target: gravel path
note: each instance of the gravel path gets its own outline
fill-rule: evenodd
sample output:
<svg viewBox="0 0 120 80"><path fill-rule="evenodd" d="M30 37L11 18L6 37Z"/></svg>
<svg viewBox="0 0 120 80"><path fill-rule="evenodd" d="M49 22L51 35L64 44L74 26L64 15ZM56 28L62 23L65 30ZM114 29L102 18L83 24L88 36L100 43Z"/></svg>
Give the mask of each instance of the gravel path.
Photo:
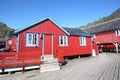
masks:
<svg viewBox="0 0 120 80"><path fill-rule="evenodd" d="M64 65L60 71L48 72L44 73L40 73L39 70L35 70L27 71L24 73L18 72L14 74L4 75L0 75L0 80L120 80L120 74L119 76L120 70L120 54L112 53L102 53L100 54L96 57L90 57L77 59L69 60L67 64L65 66Z"/></svg>

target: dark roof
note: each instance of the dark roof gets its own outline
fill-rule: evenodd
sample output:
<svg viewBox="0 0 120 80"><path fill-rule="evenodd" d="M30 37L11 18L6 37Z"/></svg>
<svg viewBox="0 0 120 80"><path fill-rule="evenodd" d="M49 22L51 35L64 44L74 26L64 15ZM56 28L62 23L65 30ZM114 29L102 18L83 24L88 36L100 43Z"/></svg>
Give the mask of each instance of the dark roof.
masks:
<svg viewBox="0 0 120 80"><path fill-rule="evenodd" d="M102 23L95 25L85 29L84 30L90 33L98 33L108 31L115 30L120 28L120 18L116 19Z"/></svg>
<svg viewBox="0 0 120 80"><path fill-rule="evenodd" d="M70 33L70 35L77 36L90 36L89 33L86 32L78 28L69 28L63 27L66 31Z"/></svg>

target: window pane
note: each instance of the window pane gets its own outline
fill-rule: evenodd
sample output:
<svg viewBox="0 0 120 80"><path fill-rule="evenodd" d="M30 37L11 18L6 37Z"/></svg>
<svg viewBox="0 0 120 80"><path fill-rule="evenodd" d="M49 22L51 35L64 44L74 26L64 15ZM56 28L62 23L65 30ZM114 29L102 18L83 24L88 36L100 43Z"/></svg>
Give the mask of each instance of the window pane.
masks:
<svg viewBox="0 0 120 80"><path fill-rule="evenodd" d="M68 44L68 40L67 36L59 36L59 42L60 44L58 45L63 46L67 46Z"/></svg>
<svg viewBox="0 0 120 80"><path fill-rule="evenodd" d="M39 36L40 35L36 34L36 46L39 46Z"/></svg>
<svg viewBox="0 0 120 80"><path fill-rule="evenodd" d="M85 37L83 37L83 45L85 45Z"/></svg>
<svg viewBox="0 0 120 80"><path fill-rule="evenodd" d="M118 29L117 31L117 35L119 35Z"/></svg>
<svg viewBox="0 0 120 80"><path fill-rule="evenodd" d="M84 37L84 45L86 45L86 37Z"/></svg>
<svg viewBox="0 0 120 80"><path fill-rule="evenodd" d="M32 44L32 34L28 33L28 44Z"/></svg>
<svg viewBox="0 0 120 80"><path fill-rule="evenodd" d="M81 46L85 46L86 44L86 37L80 37L80 44Z"/></svg>
<svg viewBox="0 0 120 80"><path fill-rule="evenodd" d="M37 33L26 33L26 45L29 46L38 46L38 37L39 37Z"/></svg>
<svg viewBox="0 0 120 80"><path fill-rule="evenodd" d="M38 34L34 33L33 36L33 43L31 44L36 45L36 38L37 36L36 35Z"/></svg>
<svg viewBox="0 0 120 80"><path fill-rule="evenodd" d="M64 45L66 45L66 36L64 36Z"/></svg>
<svg viewBox="0 0 120 80"><path fill-rule="evenodd" d="M120 29L118 29L118 34L120 37Z"/></svg>
<svg viewBox="0 0 120 80"><path fill-rule="evenodd" d="M12 40L10 40L9 39L8 44L12 44Z"/></svg>
<svg viewBox="0 0 120 80"><path fill-rule="evenodd" d="M68 36L66 36L66 47L68 44Z"/></svg>
<svg viewBox="0 0 120 80"><path fill-rule="evenodd" d="M63 37L61 35L60 40L60 44L63 45Z"/></svg>
<svg viewBox="0 0 120 80"><path fill-rule="evenodd" d="M82 46L82 41L83 41L81 36L80 39L80 43Z"/></svg>
<svg viewBox="0 0 120 80"><path fill-rule="evenodd" d="M115 31L116 35L116 36L120 36L120 29L119 29Z"/></svg>
<svg viewBox="0 0 120 80"><path fill-rule="evenodd" d="M35 32L33 35L32 45L35 44Z"/></svg>

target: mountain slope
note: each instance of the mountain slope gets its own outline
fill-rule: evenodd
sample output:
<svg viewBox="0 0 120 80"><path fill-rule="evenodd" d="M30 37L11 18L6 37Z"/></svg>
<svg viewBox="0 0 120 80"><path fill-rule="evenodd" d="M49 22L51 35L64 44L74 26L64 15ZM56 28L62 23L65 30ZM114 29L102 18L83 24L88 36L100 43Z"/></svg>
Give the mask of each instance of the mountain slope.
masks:
<svg viewBox="0 0 120 80"><path fill-rule="evenodd" d="M0 42L3 41L7 40L11 35L11 33L15 30L10 28L7 26L7 25L1 22L0 23Z"/></svg>
<svg viewBox="0 0 120 80"><path fill-rule="evenodd" d="M86 28L91 26L94 25L108 21L118 18L120 18L120 8L119 8L110 15L102 18L96 21L89 23L85 26L81 26L80 28Z"/></svg>

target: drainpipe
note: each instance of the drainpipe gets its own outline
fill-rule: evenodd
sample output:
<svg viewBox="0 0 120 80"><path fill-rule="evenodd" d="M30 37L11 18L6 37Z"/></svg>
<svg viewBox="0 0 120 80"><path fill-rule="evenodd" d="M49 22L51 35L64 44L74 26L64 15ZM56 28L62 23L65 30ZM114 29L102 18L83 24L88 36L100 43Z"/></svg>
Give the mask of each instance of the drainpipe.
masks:
<svg viewBox="0 0 120 80"><path fill-rule="evenodd" d="M44 58L44 34L42 34L42 61Z"/></svg>
<svg viewBox="0 0 120 80"><path fill-rule="evenodd" d="M94 43L93 45L93 39L95 38L91 37L91 43L92 55L94 58L96 56L96 52L94 48L93 47Z"/></svg>
<svg viewBox="0 0 120 80"><path fill-rule="evenodd" d="M18 57L19 47L19 33L16 38L17 39L16 42L16 50L17 54L16 57Z"/></svg>
<svg viewBox="0 0 120 80"><path fill-rule="evenodd" d="M91 35L91 50L93 53L93 45L92 40L93 40Z"/></svg>

